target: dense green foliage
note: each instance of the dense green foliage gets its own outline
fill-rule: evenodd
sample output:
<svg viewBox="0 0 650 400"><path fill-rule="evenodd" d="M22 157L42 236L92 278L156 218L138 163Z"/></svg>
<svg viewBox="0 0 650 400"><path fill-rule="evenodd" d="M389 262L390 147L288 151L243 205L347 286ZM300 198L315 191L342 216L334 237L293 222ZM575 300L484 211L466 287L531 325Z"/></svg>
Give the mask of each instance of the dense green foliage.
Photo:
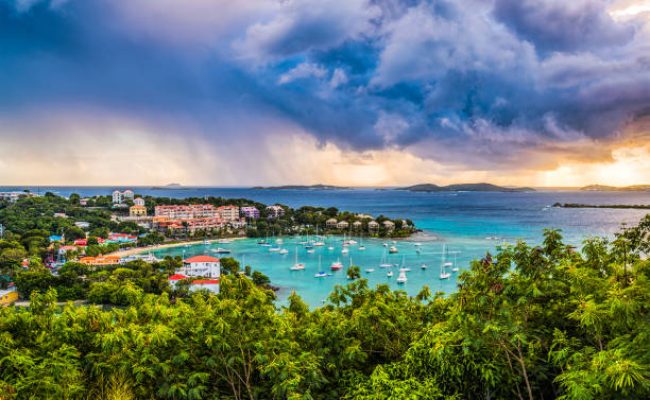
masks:
<svg viewBox="0 0 650 400"><path fill-rule="evenodd" d="M251 279L232 273L224 277L220 296L198 293L186 298L170 299L168 294L127 293L129 306L103 310L94 306L56 308L56 291L34 292L30 309L7 308L0 310L0 392L5 399L358 399L644 399L650 396L650 261L643 258L650 248L650 217L636 227L622 232L611 242L598 238L586 240L581 253L563 243L558 231L545 231L545 240L538 248L519 243L476 261L459 278L457 292L448 296L432 295L426 287L415 298L381 285L372 290L362 278L333 291L328 305L311 310L294 294L285 306L277 308L271 291L255 286Z"/></svg>

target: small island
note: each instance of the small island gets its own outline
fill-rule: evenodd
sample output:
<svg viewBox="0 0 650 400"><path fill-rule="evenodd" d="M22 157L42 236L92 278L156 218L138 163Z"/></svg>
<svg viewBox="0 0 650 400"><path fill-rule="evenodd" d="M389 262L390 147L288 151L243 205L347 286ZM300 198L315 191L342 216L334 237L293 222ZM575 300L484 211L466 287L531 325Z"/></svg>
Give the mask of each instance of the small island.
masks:
<svg viewBox="0 0 650 400"><path fill-rule="evenodd" d="M555 203L552 207L559 208L589 208L612 209L650 209L650 205L612 204L595 205L593 204L568 203L567 203Z"/></svg>
<svg viewBox="0 0 650 400"><path fill-rule="evenodd" d="M634 191L643 192L650 191L650 185L635 185L618 187L614 186L610 186L594 184L595 185L590 185L580 188L581 191L626 191L624 192Z"/></svg>
<svg viewBox="0 0 650 400"><path fill-rule="evenodd" d="M462 191L481 192L526 192L535 191L535 189L527 187L503 187L488 183L471 183L467 184L455 184L444 186L440 186L433 184L419 184L401 188L397 188L397 190L404 190L414 192L458 192Z"/></svg>
<svg viewBox="0 0 650 400"><path fill-rule="evenodd" d="M256 186L251 189L258 190L346 190L351 189L350 187L336 186L332 185L318 184L313 185L294 185L272 186Z"/></svg>

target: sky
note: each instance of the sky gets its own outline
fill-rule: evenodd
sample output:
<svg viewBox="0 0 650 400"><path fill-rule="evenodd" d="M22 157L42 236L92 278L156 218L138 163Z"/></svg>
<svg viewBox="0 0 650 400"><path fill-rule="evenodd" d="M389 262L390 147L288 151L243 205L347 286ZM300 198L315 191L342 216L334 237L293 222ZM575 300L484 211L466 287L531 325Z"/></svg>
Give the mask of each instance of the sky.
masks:
<svg viewBox="0 0 650 400"><path fill-rule="evenodd" d="M650 183L650 0L137 0L0 0L0 185L160 185L176 182L186 185L232 186L319 183L366 186L472 182L537 186L625 185Z"/></svg>

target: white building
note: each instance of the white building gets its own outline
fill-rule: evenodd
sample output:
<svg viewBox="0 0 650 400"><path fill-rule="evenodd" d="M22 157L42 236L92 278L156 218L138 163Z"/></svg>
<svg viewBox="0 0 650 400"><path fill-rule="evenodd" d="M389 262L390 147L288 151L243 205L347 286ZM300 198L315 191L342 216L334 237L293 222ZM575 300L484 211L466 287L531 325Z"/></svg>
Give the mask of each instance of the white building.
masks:
<svg viewBox="0 0 650 400"><path fill-rule="evenodd" d="M285 209L280 206L276 205L272 205L272 206L265 207L268 213L268 218L278 218L285 215Z"/></svg>
<svg viewBox="0 0 650 400"><path fill-rule="evenodd" d="M217 208L218 212L222 219L228 222L239 221L240 217L240 208L237 206L222 206Z"/></svg>
<svg viewBox="0 0 650 400"><path fill-rule="evenodd" d="M194 292L200 290L206 290L216 294L220 293L220 279L196 279L192 280L189 286L189 291ZM174 274L168 278L169 285L175 290L178 282L189 278L188 276L181 274Z"/></svg>
<svg viewBox="0 0 650 400"><path fill-rule="evenodd" d="M112 194L112 198L113 204L121 204L125 202L127 200L133 200L134 198L134 192L128 189L122 192L118 190L114 190Z"/></svg>
<svg viewBox="0 0 650 400"><path fill-rule="evenodd" d="M177 273L192 277L220 278L220 260L217 258L205 255L199 255L183 260L183 267L178 270Z"/></svg>
<svg viewBox="0 0 650 400"><path fill-rule="evenodd" d="M17 192L13 191L15 192L0 192L0 200L4 200L8 201L12 203L16 202L19 198L24 197L33 197L33 194L26 192Z"/></svg>
<svg viewBox="0 0 650 400"><path fill-rule="evenodd" d="M145 200L140 197L134 199L134 205L141 206L145 206Z"/></svg>

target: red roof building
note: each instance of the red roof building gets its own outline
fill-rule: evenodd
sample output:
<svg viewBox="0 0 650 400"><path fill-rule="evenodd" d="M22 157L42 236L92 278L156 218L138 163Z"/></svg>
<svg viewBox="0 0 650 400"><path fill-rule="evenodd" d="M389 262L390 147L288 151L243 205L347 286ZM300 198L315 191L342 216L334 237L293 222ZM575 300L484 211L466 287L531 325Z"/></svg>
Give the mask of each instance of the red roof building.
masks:
<svg viewBox="0 0 650 400"><path fill-rule="evenodd" d="M211 256L205 255L197 255L199 256L194 256L184 260L184 263L198 263L215 262L217 263L221 261L217 258Z"/></svg>

